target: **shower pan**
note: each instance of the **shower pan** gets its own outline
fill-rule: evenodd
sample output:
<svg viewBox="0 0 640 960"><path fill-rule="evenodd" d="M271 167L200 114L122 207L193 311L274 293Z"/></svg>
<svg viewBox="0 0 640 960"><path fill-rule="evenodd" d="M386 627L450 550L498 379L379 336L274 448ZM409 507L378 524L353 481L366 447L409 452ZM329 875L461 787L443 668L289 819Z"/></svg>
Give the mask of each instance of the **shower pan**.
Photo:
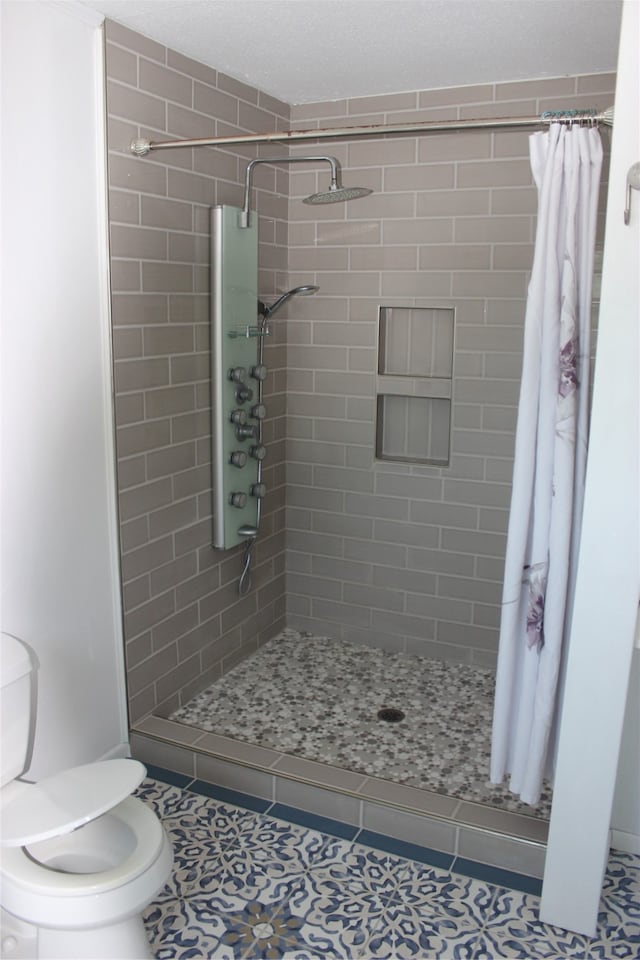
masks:
<svg viewBox="0 0 640 960"><path fill-rule="evenodd" d="M551 794L547 786L535 811L510 794L508 786L488 784L486 767L489 750L494 677L491 669L404 654L287 628L170 716L174 721L279 754L346 770L364 777L383 777L394 784L533 817L549 817Z"/></svg>

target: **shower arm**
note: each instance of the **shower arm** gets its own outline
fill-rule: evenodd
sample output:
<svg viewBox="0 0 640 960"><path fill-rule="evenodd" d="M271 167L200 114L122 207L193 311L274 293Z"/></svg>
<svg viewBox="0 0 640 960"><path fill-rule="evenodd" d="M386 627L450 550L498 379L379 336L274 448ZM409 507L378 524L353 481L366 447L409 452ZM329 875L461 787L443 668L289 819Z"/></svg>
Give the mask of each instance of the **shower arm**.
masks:
<svg viewBox="0 0 640 960"><path fill-rule="evenodd" d="M254 167L259 164L296 163L307 163L312 162L316 163L325 162L329 163L331 167L331 189L336 189L340 179L340 167L336 158L329 156L311 156L297 157L288 156L286 157L255 159L250 161L246 169L244 191L243 205L238 224L240 228L247 228L250 223L250 203L251 181Z"/></svg>

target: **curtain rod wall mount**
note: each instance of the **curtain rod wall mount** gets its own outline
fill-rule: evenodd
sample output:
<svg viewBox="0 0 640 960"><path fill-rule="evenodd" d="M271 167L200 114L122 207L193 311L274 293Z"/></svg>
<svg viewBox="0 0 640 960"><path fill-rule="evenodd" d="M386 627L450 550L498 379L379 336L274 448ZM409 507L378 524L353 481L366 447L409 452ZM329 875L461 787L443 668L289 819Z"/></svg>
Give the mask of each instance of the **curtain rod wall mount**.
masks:
<svg viewBox="0 0 640 960"><path fill-rule="evenodd" d="M392 134L418 135L448 131L452 132L473 129L497 129L543 127L555 122L570 124L585 124L613 126L614 108L610 107L602 111L569 109L562 111L549 111L537 117L486 118L445 121L426 121L402 124L385 124L362 126L283 131L219 137L162 141L154 141L144 138L135 138L130 145L130 152L137 157L144 157L155 150L209 146L224 146L269 143L281 143L329 139L351 139L361 137L376 137Z"/></svg>

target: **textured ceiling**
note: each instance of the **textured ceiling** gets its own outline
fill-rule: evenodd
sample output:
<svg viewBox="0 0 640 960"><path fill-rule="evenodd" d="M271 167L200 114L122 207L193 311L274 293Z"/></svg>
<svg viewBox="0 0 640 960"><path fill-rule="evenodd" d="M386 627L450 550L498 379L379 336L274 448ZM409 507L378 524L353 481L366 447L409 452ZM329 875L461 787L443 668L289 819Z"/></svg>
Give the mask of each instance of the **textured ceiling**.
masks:
<svg viewBox="0 0 640 960"><path fill-rule="evenodd" d="M83 0L84 4L184 54L246 82L291 104L394 92L615 70L622 0Z"/></svg>

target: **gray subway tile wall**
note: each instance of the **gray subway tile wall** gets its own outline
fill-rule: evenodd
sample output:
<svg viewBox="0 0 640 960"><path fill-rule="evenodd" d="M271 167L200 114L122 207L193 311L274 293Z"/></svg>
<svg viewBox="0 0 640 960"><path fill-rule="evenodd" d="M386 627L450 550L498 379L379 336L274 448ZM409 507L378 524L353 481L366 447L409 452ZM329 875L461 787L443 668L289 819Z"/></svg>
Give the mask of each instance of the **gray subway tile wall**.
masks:
<svg viewBox="0 0 640 960"><path fill-rule="evenodd" d="M245 163L254 156L278 155L255 147L157 153L141 160L130 156L129 141L137 136L161 139L212 135L232 129L242 133L289 126L289 106L108 20L106 27L107 89L115 403L125 631L130 715L132 723L150 712L166 713L183 703L284 625L284 442L272 443L264 477L271 490L256 558L253 594L240 600L236 586L241 567L240 549L222 553L211 548L209 313L209 207L222 201L241 206ZM262 215L260 235L260 295L268 299L287 287L287 171L269 169L256 176L258 204ZM280 441L284 436L284 374L287 350L283 332L276 330L268 345L270 416L266 437Z"/></svg>
<svg viewBox="0 0 640 960"><path fill-rule="evenodd" d="M379 646L489 666L495 662L519 385L525 301L535 233L536 194L528 160L529 129L345 141L326 146L344 164L344 184L369 186L377 192L368 197L317 211L300 203L302 196L322 187L322 172L314 179L302 166L291 171L289 265L291 285L310 281L321 285L312 309L299 312L303 329L288 323L296 346L288 355L288 422L287 605L289 626ZM453 307L456 313L450 465L440 468L376 460L374 435L379 307ZM614 78L609 74L477 86L292 106L291 117L294 129L430 119L539 115L544 110L580 105L603 109L613 104ZM333 367L328 370L320 347L336 349ZM293 154L308 153L308 145L291 145Z"/></svg>

